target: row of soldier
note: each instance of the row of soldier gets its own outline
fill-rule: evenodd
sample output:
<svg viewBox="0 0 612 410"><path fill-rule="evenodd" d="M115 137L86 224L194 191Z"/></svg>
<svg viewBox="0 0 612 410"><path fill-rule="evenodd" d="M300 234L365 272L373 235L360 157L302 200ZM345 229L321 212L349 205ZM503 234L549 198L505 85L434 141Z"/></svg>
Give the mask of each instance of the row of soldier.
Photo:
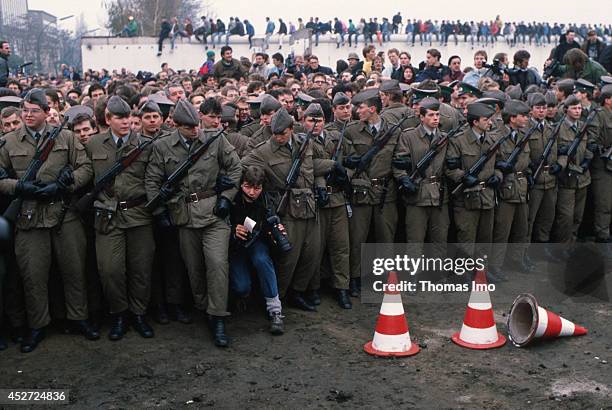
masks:
<svg viewBox="0 0 612 410"><path fill-rule="evenodd" d="M157 309L157 319L163 323L170 317L188 324L193 319L185 309L184 289L190 286L195 309L206 312L216 346L228 346L225 324L230 287L238 306L251 291L250 270L257 271L273 334L283 333L282 301L311 312L320 301L321 272L329 274L339 306L348 310L360 292L360 246L369 240L386 244L400 237L409 242L571 242L577 237L589 185L594 199L594 230L597 241L608 241L611 203L610 123L612 85L597 87L601 109L592 100L596 86L584 81L560 81L551 93L530 92L525 102L497 90L482 92L466 83L450 84L451 94L444 96L438 84L428 81L408 89L392 79L352 95L350 86L327 99L324 95L299 93L295 104L291 89L279 88L249 100L252 118L239 124L236 107L209 97L196 106L183 97L174 101L156 94L138 103L137 112L143 128L139 134L130 129L131 106L117 95L108 98L104 112L105 132L91 135L100 124L86 106L76 106L64 114L73 132L54 133L47 121L49 102L43 90L31 89L20 103L21 126L3 137L0 153L0 193L20 200L14 220L14 253L24 292L28 331L22 336L21 351L30 353L41 342L49 322L48 270L54 261L62 278L67 318L87 339L99 339L99 329L88 320L93 284L100 282L112 321L108 337L120 341L130 325L145 339L154 335L145 317L153 293L154 304L171 309ZM520 270L529 271L533 265L522 247L505 259ZM503 254L489 271L491 281L506 280ZM39 160L33 176L28 177L35 159Z"/></svg>

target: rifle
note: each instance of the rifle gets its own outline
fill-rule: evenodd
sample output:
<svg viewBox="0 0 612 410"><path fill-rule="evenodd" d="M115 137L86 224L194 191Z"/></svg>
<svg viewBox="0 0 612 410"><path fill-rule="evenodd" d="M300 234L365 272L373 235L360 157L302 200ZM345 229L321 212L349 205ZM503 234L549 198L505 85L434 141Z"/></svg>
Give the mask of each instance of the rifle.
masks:
<svg viewBox="0 0 612 410"><path fill-rule="evenodd" d="M353 176L353 178L357 178L369 165L372 160L377 153L381 151L390 139L393 134L409 117L406 115L404 115L399 122L388 128L382 136L374 140L371 148L362 156Z"/></svg>
<svg viewBox="0 0 612 410"><path fill-rule="evenodd" d="M430 148L422 158L418 162L413 172L409 176L410 180L414 183L416 183L416 179L419 175L423 176L425 171L429 166L434 157L438 154L440 149L448 143L449 139L462 129L462 124L453 129L445 136L438 141L434 146Z"/></svg>
<svg viewBox="0 0 612 410"><path fill-rule="evenodd" d="M64 118L62 122L59 126L48 132L46 137L41 146L37 148L35 153L26 170L22 177L20 178L20 182L27 182L34 181L38 172L50 154L54 146L56 138L57 138L67 123L69 118ZM23 199L24 198L18 197L11 201L3 216L12 223L15 223L21 210Z"/></svg>
<svg viewBox="0 0 612 410"><path fill-rule="evenodd" d="M552 133L547 142L541 155L537 166L533 175L534 182L536 181L540 175L545 165L552 150L554 143L562 125L565 119L565 113L555 126Z"/></svg>
<svg viewBox="0 0 612 410"><path fill-rule="evenodd" d="M598 112L598 109L594 109L588 116L583 125L568 148L567 155L568 158L567 163L568 165L573 161L576 154L581 141L584 136L586 132L588 127L595 117Z"/></svg>
<svg viewBox="0 0 612 410"><path fill-rule="evenodd" d="M168 191L174 193L176 183L183 179L189 170L206 151L211 144L220 136L224 133L225 129L221 129L220 131L211 137L190 154L185 161L180 164L171 175L167 177L166 181L163 183L158 192L145 206L149 211L153 211L163 202L170 198L163 198L167 195L162 193L162 191Z"/></svg>
<svg viewBox="0 0 612 410"><path fill-rule="evenodd" d="M153 144L153 139L150 139L138 144L138 146L132 150L124 157L119 159L95 181L93 189L82 197L77 202L75 206L79 213L83 213L87 210L90 209L97 196L122 172L127 168L138 158L148 145Z"/></svg>
<svg viewBox="0 0 612 410"><path fill-rule="evenodd" d="M467 175L477 176L482 170L487 161L495 155L497 151L500 147L503 142L512 134L508 133L507 135L499 139L492 145L489 148L470 168L466 174ZM465 188L463 181L450 193L454 196L462 193Z"/></svg>
<svg viewBox="0 0 612 410"><path fill-rule="evenodd" d="M345 181L347 182L343 185L345 201L345 206L348 218L352 218L352 208L349 200L351 193L351 188L350 181ZM338 142L332 154L331 159L333 161L337 161L338 156L342 151L342 146L344 138L346 127L349 121L346 121L343 126ZM326 177L326 185L329 185L332 178L332 173L330 172Z"/></svg>
<svg viewBox="0 0 612 410"><path fill-rule="evenodd" d="M313 133L314 128L316 127L316 123L321 120L314 119L315 124L314 124L312 129L306 134L306 137L301 146L297 154L293 159L293 162L285 181L284 192L278 205L276 210L276 214L280 213L281 209L283 208L288 196L289 191L294 185L297 181L300 171L300 169L304 159L306 151Z"/></svg>

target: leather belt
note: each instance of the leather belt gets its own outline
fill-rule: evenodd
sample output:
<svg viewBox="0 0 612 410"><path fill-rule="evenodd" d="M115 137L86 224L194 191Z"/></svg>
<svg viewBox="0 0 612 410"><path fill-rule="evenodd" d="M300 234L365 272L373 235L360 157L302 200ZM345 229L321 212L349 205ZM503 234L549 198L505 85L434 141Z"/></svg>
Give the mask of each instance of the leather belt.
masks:
<svg viewBox="0 0 612 410"><path fill-rule="evenodd" d="M126 211L129 209L145 204L147 202L147 198L146 196L142 196L131 200L122 201L118 202L118 209L122 211Z"/></svg>
<svg viewBox="0 0 612 410"><path fill-rule="evenodd" d="M422 181L428 184L437 183L441 181L440 177L433 175L434 176L425 177Z"/></svg>
<svg viewBox="0 0 612 410"><path fill-rule="evenodd" d="M194 192L189 194L189 196L185 197L185 202L190 203L196 203L204 199L209 198L216 195L216 191L212 190L208 190L206 191Z"/></svg>
<svg viewBox="0 0 612 410"><path fill-rule="evenodd" d="M342 189L334 186L326 186L326 190L328 194L338 193L344 191Z"/></svg>
<svg viewBox="0 0 612 410"><path fill-rule="evenodd" d="M385 184L387 180L386 176L385 178L372 178L371 181L372 186L380 186Z"/></svg>
<svg viewBox="0 0 612 410"><path fill-rule="evenodd" d="M517 179L520 179L524 177L524 173L521 171L517 171L519 172L515 172L515 175Z"/></svg>

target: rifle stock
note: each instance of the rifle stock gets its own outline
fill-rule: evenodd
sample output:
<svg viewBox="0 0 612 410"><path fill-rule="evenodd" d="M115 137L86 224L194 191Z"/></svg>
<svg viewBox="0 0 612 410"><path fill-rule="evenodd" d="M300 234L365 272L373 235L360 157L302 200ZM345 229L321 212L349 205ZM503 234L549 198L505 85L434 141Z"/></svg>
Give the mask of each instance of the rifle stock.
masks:
<svg viewBox="0 0 612 410"><path fill-rule="evenodd" d="M553 132L549 138L540 157L537 168L534 172L533 177L534 181L536 181L540 175L547 161L557 136L560 130L562 124L565 119L565 113L555 126Z"/></svg>

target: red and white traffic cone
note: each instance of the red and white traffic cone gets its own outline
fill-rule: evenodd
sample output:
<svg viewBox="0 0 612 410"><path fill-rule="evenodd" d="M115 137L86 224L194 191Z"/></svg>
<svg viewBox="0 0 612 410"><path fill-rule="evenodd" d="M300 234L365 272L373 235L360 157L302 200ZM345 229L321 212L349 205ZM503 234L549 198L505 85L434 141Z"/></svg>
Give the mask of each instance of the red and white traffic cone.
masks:
<svg viewBox="0 0 612 410"><path fill-rule="evenodd" d="M490 349L503 346L506 342L506 338L497 331L494 315L489 293L486 289L486 279L484 270L478 270L474 282L478 285L485 286L485 290L474 289L471 293L461 330L453 335L451 339L455 343L461 346L471 349Z"/></svg>
<svg viewBox="0 0 612 410"><path fill-rule="evenodd" d="M509 338L514 345L518 347L522 347L528 344L533 340L539 338L553 338L567 336L579 336L587 334L587 329L567 320L566 319L539 306L534 296L530 294L520 294L514 301L509 314L508 319Z"/></svg>
<svg viewBox="0 0 612 410"><path fill-rule="evenodd" d="M419 346L411 342L407 321L404 312L400 291L391 291L387 289L385 292L374 334L373 340L364 345L364 350L371 355L388 357L393 356L401 357L414 355L420 351ZM398 281L396 272L389 272L387 285L393 284L397 285Z"/></svg>

